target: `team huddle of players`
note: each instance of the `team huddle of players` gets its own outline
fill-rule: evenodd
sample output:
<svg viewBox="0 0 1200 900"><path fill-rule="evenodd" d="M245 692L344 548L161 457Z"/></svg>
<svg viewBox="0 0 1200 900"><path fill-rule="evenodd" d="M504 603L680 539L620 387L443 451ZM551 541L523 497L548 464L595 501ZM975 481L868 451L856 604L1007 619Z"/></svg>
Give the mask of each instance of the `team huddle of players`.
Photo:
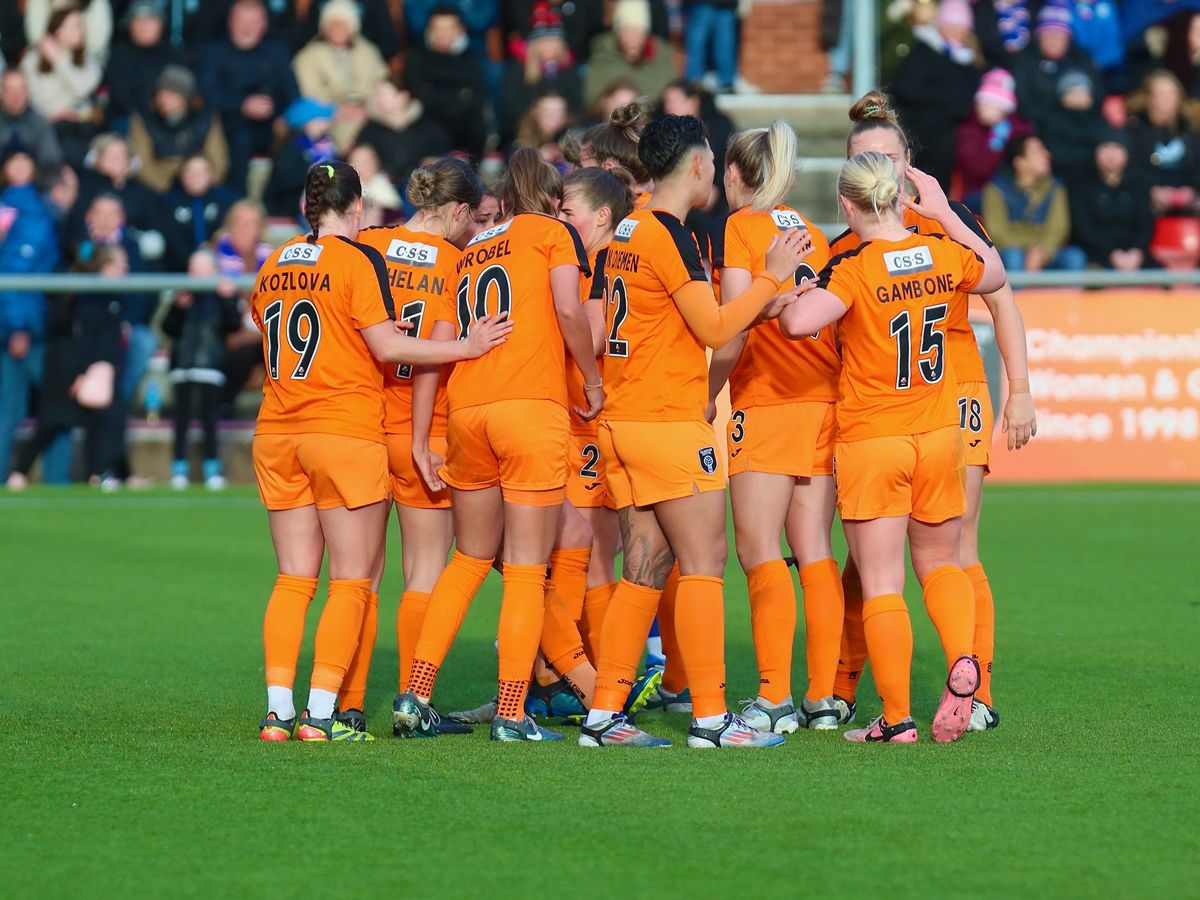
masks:
<svg viewBox="0 0 1200 900"><path fill-rule="evenodd" d="M857 681L869 656L883 714L843 735L850 741L912 743L919 736L909 708L912 631L903 595L906 547L946 656L947 678L931 727L936 742L999 724L991 699L994 606L977 547L980 500L993 431L991 399L968 316L968 293L980 294L991 312L1009 380L1002 425L1014 450L1037 431L1026 374L1024 329L998 255L975 220L910 163L908 142L884 96L873 92L856 103L837 194L849 229L830 245L817 228L784 203L796 177L797 137L784 122L734 135L722 163L732 214L705 254L683 219L708 202L716 167L701 121L680 115L650 119L639 103L619 110L580 142L581 168L564 178L533 150L517 151L494 198L466 163L444 158L413 173L407 192L418 213L404 225L361 230L361 186L353 168L336 162L311 167L304 210L312 231L278 249L260 271L252 302L268 372L252 455L280 569L263 621L268 711L259 728L262 740L367 741L364 696L374 643L389 510L394 506L401 532L404 587L397 618L399 674L392 729L400 737L434 737L488 724L493 741L558 740L551 717L577 721L580 746L668 746L634 721L646 706L690 714L689 747L774 747L799 728L834 730L855 720ZM438 674L474 596L493 566L503 573L496 698L479 709L441 717L432 705ZM738 713L727 708L724 646L727 483L738 555L747 579L760 690ZM308 705L297 715L292 692L305 619L326 554L330 591L318 625ZM799 704L792 699L791 668L798 604L787 562L796 564L803 593L808 683ZM638 671L648 633L657 618L666 663ZM727 454L713 443L716 400L728 384ZM851 552L841 567L833 557L830 533L837 512Z"/></svg>

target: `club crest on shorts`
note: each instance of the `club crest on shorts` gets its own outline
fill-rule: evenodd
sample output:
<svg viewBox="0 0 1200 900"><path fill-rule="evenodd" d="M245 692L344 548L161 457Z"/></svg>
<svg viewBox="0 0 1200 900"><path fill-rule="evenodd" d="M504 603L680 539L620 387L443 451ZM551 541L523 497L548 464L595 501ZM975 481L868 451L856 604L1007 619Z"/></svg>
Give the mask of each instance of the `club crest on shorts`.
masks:
<svg viewBox="0 0 1200 900"><path fill-rule="evenodd" d="M710 446L702 448L698 451L698 456L701 468L707 474L714 474L717 470L717 461L714 447Z"/></svg>

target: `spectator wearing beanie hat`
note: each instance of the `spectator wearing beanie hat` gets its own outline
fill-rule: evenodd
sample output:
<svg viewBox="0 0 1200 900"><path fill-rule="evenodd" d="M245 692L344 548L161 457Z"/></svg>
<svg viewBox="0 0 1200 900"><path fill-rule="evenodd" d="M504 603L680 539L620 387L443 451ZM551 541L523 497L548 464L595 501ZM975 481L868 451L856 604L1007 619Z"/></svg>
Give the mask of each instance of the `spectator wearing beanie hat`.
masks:
<svg viewBox="0 0 1200 900"><path fill-rule="evenodd" d="M1041 132L1059 107L1057 89L1059 76L1070 70L1081 72L1089 77L1094 85L1099 83L1099 75L1094 63L1084 50L1072 44L1072 12L1069 4L1063 0L1050 0L1038 14L1034 40L1015 60L1014 69L1019 109Z"/></svg>
<svg viewBox="0 0 1200 900"><path fill-rule="evenodd" d="M212 112L204 108L197 92L196 80L191 71L181 66L172 64L164 68L156 82L150 106L147 110L134 112L131 118L129 132L129 149L142 162L137 176L146 186L160 194L171 188L185 160L192 155L202 155L208 160L218 183L224 180L229 161L228 147L220 121Z"/></svg>
<svg viewBox="0 0 1200 900"><path fill-rule="evenodd" d="M1003 69L996 68L985 73L976 92L971 112L956 133L956 167L961 177L961 187L964 203L974 212L980 212L981 190L1000 168L1008 143L1033 132L1030 124L1016 113L1017 104L1012 74Z"/></svg>
<svg viewBox="0 0 1200 900"><path fill-rule="evenodd" d="M552 93L566 99L569 116L577 116L583 111L583 85L566 40L561 12L549 2L540 2L533 5L527 38L520 48L522 55L508 61L503 72L501 91L501 146L506 147L514 140L521 117L529 110L538 97Z"/></svg>
<svg viewBox="0 0 1200 900"><path fill-rule="evenodd" d="M678 77L671 49L664 40L652 34L652 15L649 0L617 0L613 10L611 30L593 38L591 58L584 86L584 102L590 106L611 84L627 79L636 85L641 94L657 99L665 87Z"/></svg>
<svg viewBox="0 0 1200 900"><path fill-rule="evenodd" d="M967 0L945 0L939 5L934 24L914 26L912 49L901 65L889 90L896 101L903 125L913 140L916 165L936 178L948 191L955 158L953 134L969 113L979 78L977 55L972 41L973 17Z"/></svg>
<svg viewBox="0 0 1200 900"><path fill-rule="evenodd" d="M352 0L331 0L321 9L318 35L296 54L292 66L302 95L336 107L333 135L336 144L343 151L350 146L367 119L366 105L378 83L389 75L388 67L377 47L361 35L361 22L358 8Z"/></svg>
<svg viewBox="0 0 1200 900"><path fill-rule="evenodd" d="M1094 85L1088 74L1075 70L1068 70L1060 76L1056 87L1059 105L1042 132L1042 137L1052 155L1055 173L1061 177L1072 193L1080 179L1092 169L1095 148L1105 124L1094 98Z"/></svg>
<svg viewBox="0 0 1200 900"><path fill-rule="evenodd" d="M165 67L177 59L178 53L170 45L166 35L166 5L164 0L136 0L130 6L123 21L129 37L114 44L102 82L108 92L107 115L110 121L128 116L134 109L147 109L155 89L158 76Z"/></svg>

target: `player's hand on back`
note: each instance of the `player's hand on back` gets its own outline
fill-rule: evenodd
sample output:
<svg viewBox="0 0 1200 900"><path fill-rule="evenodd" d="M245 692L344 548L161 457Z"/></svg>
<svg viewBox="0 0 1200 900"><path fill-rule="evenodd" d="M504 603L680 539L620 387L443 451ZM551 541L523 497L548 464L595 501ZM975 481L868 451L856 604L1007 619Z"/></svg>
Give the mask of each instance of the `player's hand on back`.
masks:
<svg viewBox="0 0 1200 900"><path fill-rule="evenodd" d="M775 236L766 254L766 269L781 283L793 278L796 270L800 264L813 250L811 236L807 230L792 229L784 233Z"/></svg>
<svg viewBox="0 0 1200 900"><path fill-rule="evenodd" d="M476 358L482 356L490 350L506 342L513 327L511 322L507 321L507 313L503 313L497 316L485 316L474 323L465 342L469 358Z"/></svg>

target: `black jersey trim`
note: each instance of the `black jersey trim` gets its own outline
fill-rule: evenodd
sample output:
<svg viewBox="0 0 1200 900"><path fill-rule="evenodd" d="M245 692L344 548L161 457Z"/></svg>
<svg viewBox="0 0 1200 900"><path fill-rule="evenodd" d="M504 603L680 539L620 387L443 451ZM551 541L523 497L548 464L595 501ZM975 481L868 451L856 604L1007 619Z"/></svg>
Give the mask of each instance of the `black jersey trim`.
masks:
<svg viewBox="0 0 1200 900"><path fill-rule="evenodd" d="M389 318L394 320L396 316L395 308L392 296L386 264L382 254L374 248L360 243L344 236L339 235L338 239L361 252L372 266L377 279L383 305Z"/></svg>
<svg viewBox="0 0 1200 900"><path fill-rule="evenodd" d="M691 281L708 281L708 276L703 264L699 243L693 231L669 213L661 210L653 210L652 215L667 231L673 241Z"/></svg>
<svg viewBox="0 0 1200 900"><path fill-rule="evenodd" d="M843 252L831 258L827 264L817 276L817 286L823 289L827 289L835 266L844 261L854 257L861 253L864 249L872 243L871 241L866 241L851 249Z"/></svg>
<svg viewBox="0 0 1200 900"><path fill-rule="evenodd" d="M587 300L605 300L605 270L608 248L606 247L597 252L595 268L591 276L592 280Z"/></svg>

